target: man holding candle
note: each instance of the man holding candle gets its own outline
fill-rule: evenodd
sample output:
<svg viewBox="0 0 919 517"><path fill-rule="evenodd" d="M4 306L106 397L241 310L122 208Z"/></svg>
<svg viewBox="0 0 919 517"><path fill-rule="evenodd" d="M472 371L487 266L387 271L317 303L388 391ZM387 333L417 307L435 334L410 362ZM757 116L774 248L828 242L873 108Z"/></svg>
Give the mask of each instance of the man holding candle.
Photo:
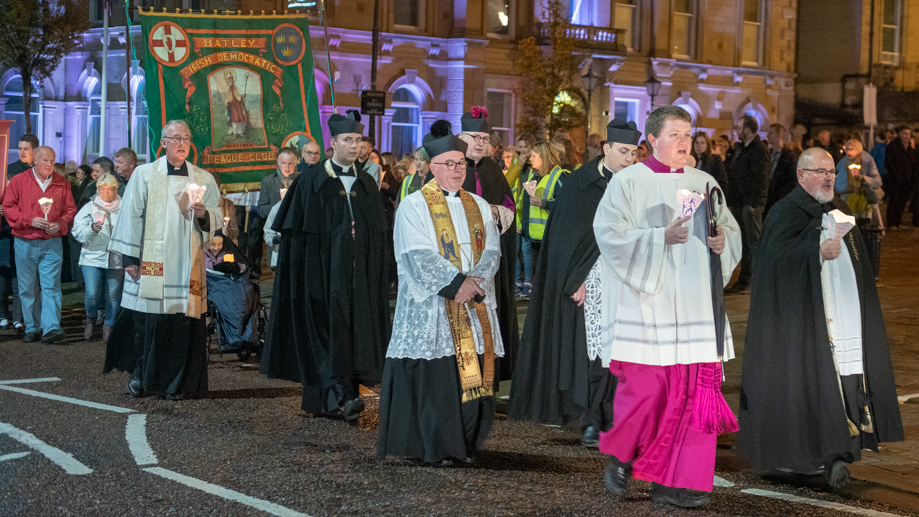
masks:
<svg viewBox="0 0 919 517"><path fill-rule="evenodd" d="M35 163L31 170L13 177L8 186L3 201L3 212L12 229L18 278L18 284L26 330L24 342L35 342L39 340L47 344L62 343L66 338L60 326L62 297L61 288L61 268L63 261L62 236L66 236L72 224L76 211L69 183L62 176L54 174L55 153L50 147L42 146L36 149L34 157Z"/></svg>
<svg viewBox="0 0 919 517"><path fill-rule="evenodd" d="M700 201L708 202L708 189L718 184L709 174L687 166L692 132L690 115L680 108L668 106L657 109L648 118L645 129L653 154L644 162L626 168L613 176L597 208L593 226L602 261L602 357L618 380L614 401L612 430L600 433L599 450L610 457L604 480L608 491L622 497L630 477L652 482L651 501L683 507L697 507L708 503L708 497L688 490L711 491L714 472L717 434L737 429L737 422L719 391L722 378L721 363L735 356L729 328L720 336L717 322L727 324L727 318L714 309L713 290L723 288L741 257L740 227L725 205L718 205L710 222ZM711 260L720 260L722 276L712 286Z"/></svg>
<svg viewBox="0 0 919 517"><path fill-rule="evenodd" d="M131 373L127 389L131 396L157 395L168 400L203 397L207 395L207 369L206 324L202 315L207 311L204 244L221 228L223 215L219 207L219 189L212 175L187 161L191 145L191 131L183 120L173 120L164 125L160 142L166 152L164 157L135 169L119 208L119 216L112 231L108 251L121 253L125 274L121 311L115 321L108 344L104 373L114 368Z"/></svg>

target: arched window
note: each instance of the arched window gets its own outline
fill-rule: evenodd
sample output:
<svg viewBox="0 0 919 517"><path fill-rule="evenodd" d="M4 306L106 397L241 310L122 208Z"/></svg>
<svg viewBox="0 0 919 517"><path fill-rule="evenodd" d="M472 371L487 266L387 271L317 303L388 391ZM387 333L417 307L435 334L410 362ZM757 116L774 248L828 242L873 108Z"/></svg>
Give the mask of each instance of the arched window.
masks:
<svg viewBox="0 0 919 517"><path fill-rule="evenodd" d="M5 117L9 120L13 120L10 131L11 131L10 145L11 149L18 149L18 141L20 136L26 134L26 127L23 95L23 85L21 76L15 76L6 83L3 93L7 100L5 111ZM39 120L39 93L33 88L30 110L30 115L33 134L40 135Z"/></svg>
<svg viewBox="0 0 919 517"><path fill-rule="evenodd" d="M391 130L391 151L398 160L405 154L412 154L420 141L421 119L420 115L421 103L413 91L405 87L400 87L393 95L391 106L395 111L392 117Z"/></svg>
<svg viewBox="0 0 919 517"><path fill-rule="evenodd" d="M132 132L132 149L136 152L139 164L149 161L149 145L151 137L149 134L146 100L143 94L145 86L145 80L141 79L135 88L132 103L132 108L134 112Z"/></svg>
<svg viewBox="0 0 919 517"><path fill-rule="evenodd" d="M100 137L102 115L101 102L101 82L96 80L88 99L90 104L87 132L86 155L91 156L98 157L102 155L102 143Z"/></svg>

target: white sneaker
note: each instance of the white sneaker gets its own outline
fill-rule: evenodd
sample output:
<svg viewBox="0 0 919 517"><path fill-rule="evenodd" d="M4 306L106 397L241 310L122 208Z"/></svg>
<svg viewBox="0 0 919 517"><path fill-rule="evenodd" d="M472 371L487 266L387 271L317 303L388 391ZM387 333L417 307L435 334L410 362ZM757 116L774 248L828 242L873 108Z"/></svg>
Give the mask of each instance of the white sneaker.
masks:
<svg viewBox="0 0 919 517"><path fill-rule="evenodd" d="M7 318L0 318L0 328L6 328L9 324L9 322Z"/></svg>
<svg viewBox="0 0 919 517"><path fill-rule="evenodd" d="M16 329L19 330L24 328L24 325L20 322L16 321L18 322L14 322L13 326L15 330Z"/></svg>

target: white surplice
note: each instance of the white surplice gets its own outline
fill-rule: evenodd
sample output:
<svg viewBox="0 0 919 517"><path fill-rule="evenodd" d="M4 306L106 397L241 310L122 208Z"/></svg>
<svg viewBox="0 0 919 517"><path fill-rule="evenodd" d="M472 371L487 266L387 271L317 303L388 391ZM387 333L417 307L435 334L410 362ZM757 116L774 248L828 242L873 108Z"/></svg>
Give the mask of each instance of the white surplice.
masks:
<svg viewBox="0 0 919 517"><path fill-rule="evenodd" d="M718 184L709 174L686 166L683 173L656 173L640 162L619 172L612 178L596 212L594 229L603 262L602 307L603 360L606 365L611 360L659 366L718 362L712 301L709 249L706 243L707 227L704 204L685 225L689 230L689 241L683 244L665 245L665 226L679 217L677 190L682 189L702 193ZM725 246L721 259L724 288L741 257L740 228L725 204L716 207L717 222L724 230ZM729 324L725 316L724 361L734 357L733 342Z"/></svg>
<svg viewBox="0 0 919 517"><path fill-rule="evenodd" d="M840 376L863 374L862 349L862 331L860 301L854 267L848 250L843 249L838 258L830 261L822 261L821 272L821 280L828 330L834 349ZM833 236L829 229L821 231L821 243ZM830 228L830 214L823 214L823 228ZM848 235L841 239L841 245L845 248L850 245Z"/></svg>
<svg viewBox="0 0 919 517"><path fill-rule="evenodd" d="M206 311L206 286L202 285L201 293L190 306L190 281L193 264L199 263L203 267L203 246L221 226L223 215L219 205L220 201L219 188L210 173L186 162L189 176L167 176L168 186L164 243L163 280L163 298L145 298L140 296L140 283L125 275L121 307L150 314L182 314L197 318ZM154 162L140 166L134 171L123 196L118 220L112 232L109 250L144 260L143 254L148 201L153 173L164 174L170 165L163 156ZM187 185L194 182L207 187L201 202L206 206L209 221L209 231L202 231L190 207ZM203 285L205 274L203 269L199 274ZM195 262L198 255L201 260Z"/></svg>
<svg viewBox="0 0 919 517"><path fill-rule="evenodd" d="M442 288L449 286L459 272L484 279L479 285L485 293L484 302L492 329L492 337L495 355L502 358L504 351L497 317L494 279L500 260L500 237L488 203L472 193L481 213L486 235L484 250L478 264L472 266L472 246L464 208L459 197L454 195L446 197L456 236L455 248L462 264L462 272L440 254L438 240L428 205L421 191L416 191L403 199L396 214L394 230L394 250L398 266L399 286L391 340L387 353L388 358L433 359L455 355L455 348L445 305L445 299L438 294ZM482 330L474 310L469 310L478 354L484 354Z"/></svg>

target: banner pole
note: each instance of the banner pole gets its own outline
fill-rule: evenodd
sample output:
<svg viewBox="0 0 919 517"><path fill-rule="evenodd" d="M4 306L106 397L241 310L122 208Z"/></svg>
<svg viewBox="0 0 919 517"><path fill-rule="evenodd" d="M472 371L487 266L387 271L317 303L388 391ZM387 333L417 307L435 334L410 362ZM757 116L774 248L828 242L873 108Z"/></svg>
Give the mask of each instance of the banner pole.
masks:
<svg viewBox="0 0 919 517"><path fill-rule="evenodd" d="M127 134L127 143L126 147L132 149L132 140L131 136L132 132L131 97L132 92L131 81L131 61L132 39L130 32L130 17L129 0L125 0L125 52L126 74L126 112Z"/></svg>
<svg viewBox="0 0 919 517"><path fill-rule="evenodd" d="M109 41L108 43L109 19L109 5L107 1L103 9L103 45L101 83L101 105L100 128L98 138L100 139L99 148L99 157L104 156L106 149L105 135L106 131L107 107L107 92L108 88L107 77L107 60Z"/></svg>
<svg viewBox="0 0 919 517"><path fill-rule="evenodd" d="M334 72L331 66L330 54L328 42L329 41L328 34L328 26L324 0L320 0L320 9L321 19L324 29L325 43L325 47L327 58L327 63L333 112L334 114L336 109L335 104L334 79Z"/></svg>

